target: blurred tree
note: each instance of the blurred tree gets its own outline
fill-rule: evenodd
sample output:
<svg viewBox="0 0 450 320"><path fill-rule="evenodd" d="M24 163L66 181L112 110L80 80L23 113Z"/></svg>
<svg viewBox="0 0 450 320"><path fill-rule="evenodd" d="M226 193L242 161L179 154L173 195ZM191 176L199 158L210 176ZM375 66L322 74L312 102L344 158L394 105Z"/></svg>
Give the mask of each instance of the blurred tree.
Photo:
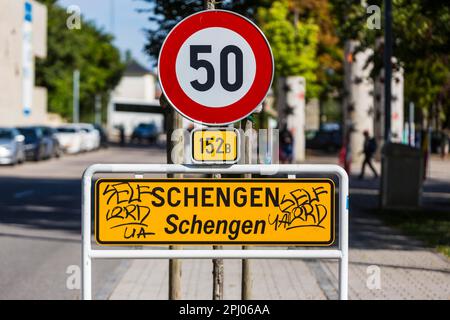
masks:
<svg viewBox="0 0 450 320"><path fill-rule="evenodd" d="M328 0L289 0L289 7L293 15L294 24L300 20L304 21L310 19L319 25L317 56L319 64L317 71L317 81L320 86L320 100L325 100L331 95L335 95L342 89L343 73L342 67L343 55L343 51L339 39L336 34L336 25L337 21L331 13L331 6Z"/></svg>
<svg viewBox="0 0 450 320"><path fill-rule="evenodd" d="M162 44L167 35L174 26L184 18L194 13L204 10L204 0L142 0L147 5L138 11L149 16L148 20L155 26L145 30L148 41L145 47L145 51L152 57L156 64ZM216 8L234 11L254 20L257 8L264 7L270 7L271 0L225 0L216 2Z"/></svg>
<svg viewBox="0 0 450 320"><path fill-rule="evenodd" d="M429 120L434 119L439 119L439 122L445 127L450 128L450 105L449 101L450 95L450 74L449 70L450 56L445 61L425 59L417 60L412 66L411 64L405 80L405 95L409 101L414 101L415 105L422 109L422 115Z"/></svg>
<svg viewBox="0 0 450 320"><path fill-rule="evenodd" d="M450 6L444 1L418 0L413 1L407 0L392 0L393 13L393 53L397 60L393 66L393 70L403 67L405 74L405 102L413 101L426 115L431 115L430 111L434 105L439 105L445 114L447 126L450 126L450 100L444 98L449 96L450 76ZM383 13L383 0L372 0L357 2L350 0L330 0L332 11L338 22L337 27L337 32L342 42L348 39L354 39L360 42L359 50L370 48L374 49L374 53L370 60L373 64L372 77L378 75L383 66L383 47L382 43L384 28L383 29L384 18L382 13L382 24L380 29L370 29L367 22L370 15L367 11L368 6L377 5ZM381 45L376 46L377 39L381 39Z"/></svg>
<svg viewBox="0 0 450 320"><path fill-rule="evenodd" d="M36 84L48 88L48 99L49 111L57 113L66 119L72 119L72 99L73 71L78 68L81 74L80 87L80 113L82 121L92 121L94 113L95 95L100 93L103 103L107 104L109 92L117 85L120 80L124 66L121 61L119 50L112 45L112 36L99 29L91 22L84 20L80 29L68 29L65 22L69 16L64 9L58 6L55 0L38 0L47 6L48 10L48 53L46 59L39 59L36 64Z"/></svg>
<svg viewBox="0 0 450 320"><path fill-rule="evenodd" d="M263 8L258 9L257 20L259 24L269 41L271 45L275 61L275 77L283 77L297 75L303 76L306 80L307 86L307 97L318 97L321 88L318 82L317 71L319 64L317 56L319 26L310 19L303 22L298 21L295 25L289 20L289 13L288 2L283 0L273 2L271 7L267 9Z"/></svg>

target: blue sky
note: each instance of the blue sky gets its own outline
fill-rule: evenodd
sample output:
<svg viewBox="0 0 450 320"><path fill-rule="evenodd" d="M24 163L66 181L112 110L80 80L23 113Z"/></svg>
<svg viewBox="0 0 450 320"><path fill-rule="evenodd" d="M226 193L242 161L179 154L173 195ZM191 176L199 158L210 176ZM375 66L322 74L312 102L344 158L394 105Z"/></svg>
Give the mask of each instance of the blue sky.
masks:
<svg viewBox="0 0 450 320"><path fill-rule="evenodd" d="M147 20L148 14L135 12L139 8L148 8L148 4L140 0L59 0L58 3L65 8L71 5L76 5L80 7L82 15L86 19L94 21L96 25L109 33L111 33L115 36L115 40L114 44L124 53L128 48L132 53L133 57L147 68L151 66L149 57L143 53L143 47L146 42L146 38L142 29L147 28L151 25Z"/></svg>

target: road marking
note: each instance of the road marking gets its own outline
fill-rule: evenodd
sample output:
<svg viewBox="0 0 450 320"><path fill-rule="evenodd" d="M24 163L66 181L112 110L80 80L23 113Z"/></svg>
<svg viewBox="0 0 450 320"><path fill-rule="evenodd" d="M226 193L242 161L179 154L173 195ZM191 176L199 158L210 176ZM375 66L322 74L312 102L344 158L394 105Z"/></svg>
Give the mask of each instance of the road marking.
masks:
<svg viewBox="0 0 450 320"><path fill-rule="evenodd" d="M14 194L14 199L19 199L27 197L33 195L35 191L33 190L26 190L24 191L18 192Z"/></svg>
<svg viewBox="0 0 450 320"><path fill-rule="evenodd" d="M450 193L442 192L423 192L423 196L426 197L440 198L445 199L450 199Z"/></svg>

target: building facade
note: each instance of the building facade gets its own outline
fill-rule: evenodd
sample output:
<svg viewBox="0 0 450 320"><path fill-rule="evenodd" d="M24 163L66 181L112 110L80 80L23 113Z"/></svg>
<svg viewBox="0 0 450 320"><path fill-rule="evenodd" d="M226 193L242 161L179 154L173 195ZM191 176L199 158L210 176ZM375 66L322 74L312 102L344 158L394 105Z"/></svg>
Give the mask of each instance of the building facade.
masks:
<svg viewBox="0 0 450 320"><path fill-rule="evenodd" d="M32 0L0 0L0 126L13 126L43 123L47 122L47 92L45 88L35 87L35 58L45 58L47 54L47 10L45 6Z"/></svg>
<svg viewBox="0 0 450 320"><path fill-rule="evenodd" d="M119 128L123 127L126 136L130 136L136 126L142 123L154 123L161 132L164 126L164 115L157 96L157 77L152 71L148 70L132 59L127 65L122 78L120 82L113 92L108 107L108 132L112 137L117 136Z"/></svg>

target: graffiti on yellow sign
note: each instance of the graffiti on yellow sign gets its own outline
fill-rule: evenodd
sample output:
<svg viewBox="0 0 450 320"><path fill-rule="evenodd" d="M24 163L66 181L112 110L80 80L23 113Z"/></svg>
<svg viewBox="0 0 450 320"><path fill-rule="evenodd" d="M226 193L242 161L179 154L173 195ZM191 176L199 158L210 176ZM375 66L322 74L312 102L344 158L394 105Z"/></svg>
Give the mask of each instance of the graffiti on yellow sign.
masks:
<svg viewBox="0 0 450 320"><path fill-rule="evenodd" d="M331 245L334 240L335 211L334 204L334 183L328 179L136 179L132 180L110 179L101 179L96 183L95 194L95 230L97 242L104 245L187 244L237 244L324 245Z"/></svg>

